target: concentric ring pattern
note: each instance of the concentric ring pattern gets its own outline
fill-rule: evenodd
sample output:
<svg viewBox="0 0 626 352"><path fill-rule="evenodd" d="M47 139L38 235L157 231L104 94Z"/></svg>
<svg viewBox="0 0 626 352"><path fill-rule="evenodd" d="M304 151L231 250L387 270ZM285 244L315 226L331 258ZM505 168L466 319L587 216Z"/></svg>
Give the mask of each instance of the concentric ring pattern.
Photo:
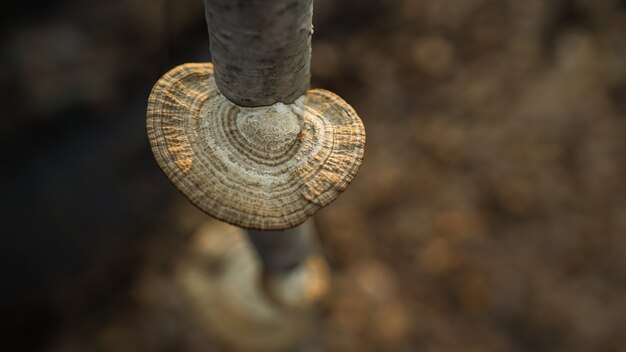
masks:
<svg viewBox="0 0 626 352"><path fill-rule="evenodd" d="M155 85L148 100L147 119L147 130L152 150L159 165L178 189L203 211L219 219L241 227L265 230L281 230L300 224L322 207L333 201L349 184L356 175L364 154L365 132L362 122L350 105L331 92L317 89L311 90L291 104L278 103L267 107L250 108L237 106L218 92L213 76L213 66L209 63L191 63L176 67L162 77Z"/></svg>

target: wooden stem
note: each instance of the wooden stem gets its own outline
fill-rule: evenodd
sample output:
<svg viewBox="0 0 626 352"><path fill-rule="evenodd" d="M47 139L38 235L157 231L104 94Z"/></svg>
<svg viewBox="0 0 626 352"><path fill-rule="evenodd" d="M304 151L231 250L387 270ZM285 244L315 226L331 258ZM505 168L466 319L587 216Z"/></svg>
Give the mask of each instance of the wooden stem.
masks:
<svg viewBox="0 0 626 352"><path fill-rule="evenodd" d="M252 107L265 106L280 102L288 104L307 92L310 85L310 67L313 0L204 0L206 18L210 41L210 47L217 86L221 93L237 105ZM306 259L314 247L314 231L311 223L305 223L292 229L281 231L265 231L247 230L248 236L254 246L267 273L282 273L296 267Z"/></svg>
<svg viewBox="0 0 626 352"><path fill-rule="evenodd" d="M310 66L313 0L204 0L206 18L210 40L210 46L217 85L221 93L237 105L249 107L271 105L277 102L291 103L309 89L310 81Z"/></svg>
<svg viewBox="0 0 626 352"><path fill-rule="evenodd" d="M314 235L314 230L311 219L303 224L291 229L280 231L271 231L247 230L248 236L251 242L255 248L263 265L265 271L269 273L277 273L286 272L300 265L308 256L315 246Z"/></svg>

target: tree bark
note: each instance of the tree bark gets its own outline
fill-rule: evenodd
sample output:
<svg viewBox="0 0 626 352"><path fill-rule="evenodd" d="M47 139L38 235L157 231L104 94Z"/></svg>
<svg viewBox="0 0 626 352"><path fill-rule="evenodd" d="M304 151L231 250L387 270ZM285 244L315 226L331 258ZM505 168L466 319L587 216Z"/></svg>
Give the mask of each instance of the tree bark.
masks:
<svg viewBox="0 0 626 352"><path fill-rule="evenodd" d="M307 92L310 86L310 68L313 0L204 0L206 18L210 41L210 47L217 87L222 94L237 105L251 107L271 105L278 102L289 104ZM247 230L248 236L260 259L266 273L279 273L286 272L300 265L308 256L315 246L313 225L309 221L292 229L281 231L263 231Z"/></svg>
<svg viewBox="0 0 626 352"><path fill-rule="evenodd" d="M314 230L312 220L309 220L304 223L294 228L280 231L271 231L247 230L248 236L257 253L265 271L271 273L277 273L286 272L300 265L308 256L315 246L314 237Z"/></svg>
<svg viewBox="0 0 626 352"><path fill-rule="evenodd" d="M206 21L208 26L211 53L214 66L216 83L221 93L237 105L250 107L271 105L277 102L291 103L309 90L310 80L310 66L313 0L204 0Z"/></svg>

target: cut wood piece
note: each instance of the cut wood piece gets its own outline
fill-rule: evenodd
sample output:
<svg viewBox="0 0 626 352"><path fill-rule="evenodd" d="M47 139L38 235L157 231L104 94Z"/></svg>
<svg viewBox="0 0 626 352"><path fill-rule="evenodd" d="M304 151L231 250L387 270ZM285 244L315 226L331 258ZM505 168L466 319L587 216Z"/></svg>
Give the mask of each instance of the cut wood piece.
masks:
<svg viewBox="0 0 626 352"><path fill-rule="evenodd" d="M175 186L200 209L216 218L241 227L264 230L282 230L300 224L322 207L333 201L349 184L355 176L363 158L365 142L365 131L361 121L351 106L333 93L318 89L310 90L291 104L278 103L261 107L242 107L234 104L219 92L215 83L212 63L192 63L178 66L166 74L155 84L148 101L147 128L152 150L158 163Z"/></svg>

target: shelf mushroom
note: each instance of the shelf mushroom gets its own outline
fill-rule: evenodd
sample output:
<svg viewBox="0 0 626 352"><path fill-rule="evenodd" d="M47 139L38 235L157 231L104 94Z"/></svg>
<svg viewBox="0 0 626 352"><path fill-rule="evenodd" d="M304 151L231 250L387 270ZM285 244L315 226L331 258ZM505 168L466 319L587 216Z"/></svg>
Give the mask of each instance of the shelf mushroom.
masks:
<svg viewBox="0 0 626 352"><path fill-rule="evenodd" d="M177 67L165 74L155 85L148 100L147 129L152 150L159 165L177 188L196 206L213 217L244 228L263 230L282 230L299 225L321 208L332 202L353 180L363 159L365 142L365 131L361 121L351 106L335 94L321 89L311 89L288 105L280 102L268 106L248 107L239 106L222 95L217 87L212 63L189 63Z"/></svg>

